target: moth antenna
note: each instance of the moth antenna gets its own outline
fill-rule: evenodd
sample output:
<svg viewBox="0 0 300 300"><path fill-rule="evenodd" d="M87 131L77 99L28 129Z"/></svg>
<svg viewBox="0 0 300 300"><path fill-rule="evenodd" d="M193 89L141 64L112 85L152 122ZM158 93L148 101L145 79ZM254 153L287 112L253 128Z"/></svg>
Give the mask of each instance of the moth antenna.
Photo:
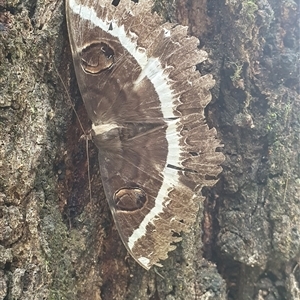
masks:
<svg viewBox="0 0 300 300"><path fill-rule="evenodd" d="M57 74L63 86L63 88L67 97L69 103L72 108L73 112L74 112L79 123L81 129L84 134L84 135L88 136L87 135L85 131L78 115L76 111L73 103L70 96L66 86L60 74L57 69L55 64L53 64L55 71Z"/></svg>
<svg viewBox="0 0 300 300"><path fill-rule="evenodd" d="M90 139L90 135L88 135L84 129L81 121L72 101L70 95L64 82L54 62L53 65L55 71L58 76L60 81L61 81L63 88L68 100L70 106L71 106L74 113L79 123L81 130L83 133L85 140L86 147L87 165L88 177L88 181L89 193L90 201L92 201L91 179L90 170L89 158L88 147L88 142L91 138Z"/></svg>
<svg viewBox="0 0 300 300"><path fill-rule="evenodd" d="M85 137L86 144L85 142L86 146L87 162L88 179L89 195L91 203L92 201L92 195L91 180L89 159L88 150L89 150L88 147L88 141L90 138L89 136L85 136L86 138Z"/></svg>

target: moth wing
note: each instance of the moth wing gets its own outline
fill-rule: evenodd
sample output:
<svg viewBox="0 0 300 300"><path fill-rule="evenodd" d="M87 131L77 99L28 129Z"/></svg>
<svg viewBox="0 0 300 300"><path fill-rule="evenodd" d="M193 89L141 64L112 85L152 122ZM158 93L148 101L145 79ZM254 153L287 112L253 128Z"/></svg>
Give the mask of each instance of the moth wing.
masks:
<svg viewBox="0 0 300 300"><path fill-rule="evenodd" d="M213 86L213 80L209 75L205 80L201 80L195 69L196 64L206 59L207 53L196 48L199 42L197 38L188 36L186 27L178 26L168 23L163 24L157 14L152 14L150 10L151 1L141 1L137 4L130 0L122 0L116 8L109 0L102 0L96 3L99 9L93 9L94 1L90 0L83 1L79 4L74 0L69 0L67 6L67 20L72 52L76 74L82 96L89 116L93 123L102 122L111 122L113 118L118 122L125 122L129 120L137 122L160 122L160 118L173 118L204 108L211 99L208 89ZM198 98L191 99L191 89L193 95ZM206 86L197 85L205 81Z"/></svg>
<svg viewBox="0 0 300 300"><path fill-rule="evenodd" d="M158 264L160 260L167 258L167 253L175 248L171 244L179 240L173 233L188 229L194 220L198 199L194 198L193 181L189 182L190 187L178 181L178 174L183 172L165 165L168 154L168 142L166 135L171 136L177 132L174 125L174 133L170 131L171 124L153 125L145 124L141 129L130 138L124 139L121 144L121 148L110 146L108 142L105 147L99 147L99 161L102 180L105 192L119 233L124 244L133 257L139 264L148 269L154 264ZM173 204L172 200L179 200L180 204ZM123 138L118 129L117 138ZM95 141L97 146L97 135ZM133 128L128 129L124 131L129 131Z"/></svg>
<svg viewBox="0 0 300 300"><path fill-rule="evenodd" d="M207 54L197 48L198 40L187 35L185 27L177 26L167 23L163 24L157 15L150 12L150 1L140 1L137 5L129 0L121 0L117 7L111 6L111 1L103 0L97 2L97 9L93 9L94 1L89 0L80 5L74 0L69 0L67 6L67 16L69 33L77 80L88 114L95 128L95 142L99 150L99 160L104 189L121 238L127 248L136 261L147 269L161 260L167 258L167 253L175 248L174 243L180 239L174 232L189 231L196 218L199 200L203 198L200 193L202 186L212 186L221 170L219 166L224 159L223 154L214 151L220 146L214 129L209 129L205 122L204 109L211 98L209 90L215 83L210 75L202 76L195 70L195 64L206 59Z"/></svg>

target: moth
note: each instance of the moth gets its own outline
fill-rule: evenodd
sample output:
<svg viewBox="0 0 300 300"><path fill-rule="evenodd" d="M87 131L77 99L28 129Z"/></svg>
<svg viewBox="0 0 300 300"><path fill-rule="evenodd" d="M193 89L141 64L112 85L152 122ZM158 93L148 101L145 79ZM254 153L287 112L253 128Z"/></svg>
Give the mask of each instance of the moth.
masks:
<svg viewBox="0 0 300 300"><path fill-rule="evenodd" d="M221 169L220 164L223 160L223 155L215 149L220 146L215 129L209 129L205 121L204 110L211 99L210 89L215 85L211 75L201 76L194 66L207 58L207 52L198 49L198 38L188 36L186 27L169 23L164 23L157 14L151 12L151 1L141 0L137 3L127 0L114 1L110 0L66 0L66 12L68 31L76 76L82 97L89 117L92 123L92 132L93 140L98 149L100 170L104 189L118 232L127 250L138 263L147 270L167 258L168 252L176 248L175 243L181 240L179 232L188 232L195 221L199 203L203 198L201 192L202 186L213 186Z"/></svg>

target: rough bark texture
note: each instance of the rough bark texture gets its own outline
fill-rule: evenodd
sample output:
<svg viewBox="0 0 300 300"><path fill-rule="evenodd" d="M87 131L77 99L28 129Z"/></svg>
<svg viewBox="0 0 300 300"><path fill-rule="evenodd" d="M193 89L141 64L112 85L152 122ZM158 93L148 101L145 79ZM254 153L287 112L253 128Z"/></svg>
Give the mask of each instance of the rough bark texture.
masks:
<svg viewBox="0 0 300 300"><path fill-rule="evenodd" d="M82 133L74 115L66 91L70 94L85 128L90 128L76 85L67 38L63 1L19 1L0 1L0 122L1 129L0 194L0 299L96 299L226 299L247 300L300 299L300 270L298 263L300 248L300 149L299 48L299 3L291 0L226 0L222 1L198 0L157 1L156 8L169 20L190 26L190 32L200 38L202 47L210 53L210 60L199 67L202 72L212 72L218 82L213 91L214 98L207 110L209 124L216 126L224 144L223 150L227 158L221 180L214 189L204 191L207 201L201 205L198 221L192 231L164 263L164 267L146 272L128 257L115 229L101 186L96 151L93 145L89 146L91 172L92 201L89 197L85 143L80 137Z"/></svg>

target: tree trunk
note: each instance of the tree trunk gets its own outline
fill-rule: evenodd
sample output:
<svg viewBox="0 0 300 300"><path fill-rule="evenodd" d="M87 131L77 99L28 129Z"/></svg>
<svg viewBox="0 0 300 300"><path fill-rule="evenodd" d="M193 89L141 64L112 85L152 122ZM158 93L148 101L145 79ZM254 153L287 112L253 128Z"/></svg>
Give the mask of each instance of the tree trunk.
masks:
<svg viewBox="0 0 300 300"><path fill-rule="evenodd" d="M0 2L0 122L1 129L0 202L1 209L0 222L0 299L56 299L102 300L119 299L224 299L247 300L300 299L300 269L297 264L300 251L300 120L299 77L299 4L291 0L280 1L272 0L198 0L156 1L155 8L168 20L189 26L190 33L200 38L201 45L209 54L209 60L198 67L202 73L212 73L216 80L212 101L206 111L209 125L216 127L224 146L222 150L226 156L221 179L214 188L202 190L207 200L200 205L198 220L193 229L163 263L163 267L145 271L128 255L116 231L101 185L96 148L90 142L88 147L92 196L89 195L88 163L86 157L86 142L81 137L83 133L72 108L73 103L86 132L90 125L79 95L71 59L64 15L64 2L47 1Z"/></svg>

